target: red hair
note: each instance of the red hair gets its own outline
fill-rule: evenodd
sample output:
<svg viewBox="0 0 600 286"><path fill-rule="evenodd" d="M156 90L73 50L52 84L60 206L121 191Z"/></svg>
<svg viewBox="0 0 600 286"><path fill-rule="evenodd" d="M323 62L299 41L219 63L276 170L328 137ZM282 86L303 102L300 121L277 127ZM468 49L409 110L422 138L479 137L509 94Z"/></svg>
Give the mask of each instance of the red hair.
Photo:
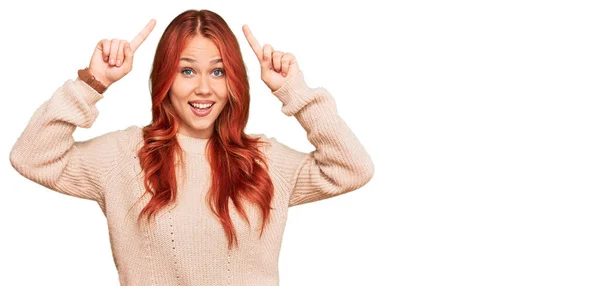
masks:
<svg viewBox="0 0 600 286"><path fill-rule="evenodd" d="M262 217L261 237L272 209L270 204L274 195L274 186L268 174L268 167L264 154L259 150L260 139L251 137L243 133L248 120L250 100L248 77L237 39L225 21L217 14L208 10L187 10L177 16L167 27L158 44L150 76L152 105L152 123L142 128L143 132L144 144L137 154L144 174L144 185L146 192L151 194L152 198L139 214L138 221L145 215L149 219L155 216L159 210L175 200L177 193L177 186L175 162L176 156L183 162L182 150L176 136L180 119L173 107L168 95L171 86L176 76L181 53L188 42L194 37L200 35L213 41L220 52L226 75L226 81L229 91L228 102L216 120L212 136L208 140L205 152L211 168L212 183L208 192L207 202L211 210L221 222L229 242L229 250L237 240L236 232L229 214L229 199L249 224L249 220L240 200L245 199L253 203L261 209Z"/></svg>

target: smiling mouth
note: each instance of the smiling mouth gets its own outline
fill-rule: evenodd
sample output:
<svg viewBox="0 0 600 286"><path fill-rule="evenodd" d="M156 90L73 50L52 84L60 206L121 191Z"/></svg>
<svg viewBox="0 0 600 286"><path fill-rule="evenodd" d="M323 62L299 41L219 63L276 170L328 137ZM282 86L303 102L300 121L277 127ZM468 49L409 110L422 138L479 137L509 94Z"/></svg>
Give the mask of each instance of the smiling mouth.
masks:
<svg viewBox="0 0 600 286"><path fill-rule="evenodd" d="M204 117L209 115L211 112L215 104L216 103L211 104L208 108L199 108L195 107L190 103L189 102L191 112L196 116L200 117Z"/></svg>
<svg viewBox="0 0 600 286"><path fill-rule="evenodd" d="M202 106L206 106L207 107L202 107L202 108L194 106L193 104L188 102L188 106L189 105L193 108L199 110L207 110L211 108L215 103L216 102L214 102L207 106L206 105L202 105Z"/></svg>

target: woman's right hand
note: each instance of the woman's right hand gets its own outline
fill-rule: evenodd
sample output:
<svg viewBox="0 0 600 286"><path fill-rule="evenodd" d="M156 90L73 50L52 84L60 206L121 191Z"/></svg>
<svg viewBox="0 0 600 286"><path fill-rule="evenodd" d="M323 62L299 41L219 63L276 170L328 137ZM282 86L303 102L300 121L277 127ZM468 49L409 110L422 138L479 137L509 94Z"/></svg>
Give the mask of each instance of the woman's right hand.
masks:
<svg viewBox="0 0 600 286"><path fill-rule="evenodd" d="M152 19L144 28L130 43L125 40L115 39L110 40L106 39L99 41L95 49L90 62L89 67L90 72L93 76L107 87L119 80L132 70L133 56L136 50L147 37L155 26L156 20Z"/></svg>

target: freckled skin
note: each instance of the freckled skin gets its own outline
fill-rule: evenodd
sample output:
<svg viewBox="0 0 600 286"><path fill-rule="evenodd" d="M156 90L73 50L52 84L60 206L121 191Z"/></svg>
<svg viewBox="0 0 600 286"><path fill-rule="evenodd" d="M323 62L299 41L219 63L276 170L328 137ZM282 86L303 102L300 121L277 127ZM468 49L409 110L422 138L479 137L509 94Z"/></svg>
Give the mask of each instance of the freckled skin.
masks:
<svg viewBox="0 0 600 286"><path fill-rule="evenodd" d="M210 61L216 58L221 58L220 53L217 47L210 39L200 36L196 36L190 41L181 54L181 58L191 58L197 62L180 61L176 76L169 93L169 96L174 108L181 119L178 132L187 136L199 138L208 138L212 135L214 128L214 122L228 102L228 91L226 83L226 76L222 63L210 63ZM203 117L199 117L193 114L188 102L193 100L210 100L216 102L210 114Z"/></svg>

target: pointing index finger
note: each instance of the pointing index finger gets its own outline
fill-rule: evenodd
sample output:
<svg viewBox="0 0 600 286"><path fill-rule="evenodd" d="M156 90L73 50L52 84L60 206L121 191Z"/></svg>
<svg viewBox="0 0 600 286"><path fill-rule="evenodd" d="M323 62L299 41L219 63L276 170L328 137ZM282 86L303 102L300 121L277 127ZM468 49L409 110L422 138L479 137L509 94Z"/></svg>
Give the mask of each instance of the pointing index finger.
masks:
<svg viewBox="0 0 600 286"><path fill-rule="evenodd" d="M261 46L254 36L250 30L250 28L245 23L242 28L245 36L248 42L253 50L259 61L262 61L263 54L262 52L262 48Z"/></svg>
<svg viewBox="0 0 600 286"><path fill-rule="evenodd" d="M139 32L137 36L130 42L130 46L133 52L135 52L139 46L143 43L150 33L154 28L156 24L156 20L155 19L151 19L147 25L145 26L143 30Z"/></svg>

